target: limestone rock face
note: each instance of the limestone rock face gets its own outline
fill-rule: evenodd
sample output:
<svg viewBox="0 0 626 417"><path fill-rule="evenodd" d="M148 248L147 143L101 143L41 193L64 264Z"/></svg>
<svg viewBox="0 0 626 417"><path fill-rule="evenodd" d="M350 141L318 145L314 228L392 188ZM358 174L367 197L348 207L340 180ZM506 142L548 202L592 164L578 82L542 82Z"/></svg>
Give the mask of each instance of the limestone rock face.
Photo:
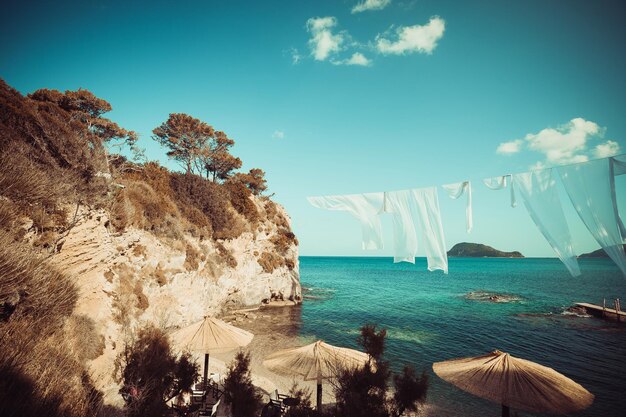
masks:
<svg viewBox="0 0 626 417"><path fill-rule="evenodd" d="M51 261L62 270L72 275L79 289L79 299L75 313L85 315L94 320L98 330L105 339L104 353L88 364L95 386L105 394L105 403L119 405L124 402L118 392L120 387L114 378L115 359L132 329L151 323L171 331L201 319L205 315L216 315L232 308L258 305L273 299L300 301L301 297L297 245L293 243L277 257L291 260L267 273L258 261L262 253L276 253L276 247L272 239L279 227L267 219L253 232L246 232L236 239L217 243L188 236L176 240L158 237L146 231L131 228L122 233L111 233L107 211L83 209L80 213L78 222L65 238L58 253L51 257ZM224 260L224 250L231 254L230 262ZM289 219L283 208L277 205L284 218Z"/></svg>

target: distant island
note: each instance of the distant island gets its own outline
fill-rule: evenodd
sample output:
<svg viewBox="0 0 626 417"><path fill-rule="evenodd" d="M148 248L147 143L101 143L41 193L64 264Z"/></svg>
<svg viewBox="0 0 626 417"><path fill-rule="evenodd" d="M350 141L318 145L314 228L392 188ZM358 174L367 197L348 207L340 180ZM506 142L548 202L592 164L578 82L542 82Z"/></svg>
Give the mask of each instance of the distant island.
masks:
<svg viewBox="0 0 626 417"><path fill-rule="evenodd" d="M608 258L608 256L604 250L604 249L601 248L599 249L589 253L585 253L578 256L578 258ZM624 245L624 249L626 252L626 245Z"/></svg>
<svg viewBox="0 0 626 417"><path fill-rule="evenodd" d="M512 258L525 258L519 251L507 252L503 252L487 245L475 243L462 242L455 245L447 253L449 257L477 257Z"/></svg>

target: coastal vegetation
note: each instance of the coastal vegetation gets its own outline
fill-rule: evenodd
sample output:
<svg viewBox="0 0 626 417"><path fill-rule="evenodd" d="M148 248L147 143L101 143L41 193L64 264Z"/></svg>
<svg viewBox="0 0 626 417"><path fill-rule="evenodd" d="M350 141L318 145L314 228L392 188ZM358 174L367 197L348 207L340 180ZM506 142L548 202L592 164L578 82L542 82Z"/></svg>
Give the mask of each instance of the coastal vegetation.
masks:
<svg viewBox="0 0 626 417"><path fill-rule="evenodd" d="M184 253L186 271L205 268L215 274L223 268L236 268L237 261L227 243L247 233L254 239L258 233L268 234L269 254L281 253L280 259L271 261L274 267L294 267L296 259L287 258L286 248L298 244L283 211L268 197L261 194L268 188L261 168L236 173L243 163L229 152L235 142L224 133L186 114L173 114L153 131L153 139L167 147L169 156L183 166L183 173L172 171L158 163L147 161L138 145L138 135L105 117L112 105L87 90L64 91L41 89L24 96L0 79L0 353L0 416L84 416L107 415L107 407L88 370L89 362L101 356L106 344L102 327L75 309L80 297L75 278L58 263L68 237L78 225L104 217L107 236L120 236L131 230L139 230ZM112 326L122 327L132 340L125 348L118 368L123 394L141 388L141 399L131 396L126 402L128 411L153 405L158 416L166 397L188 388L196 366L183 357L175 360L161 329L133 330L129 323L151 307L145 289L152 280L160 286L168 285L168 270L160 264L146 267L137 275L131 262L113 265L102 273L113 291L97 290L106 299L111 298ZM115 248L116 253L138 260L146 257L146 246L136 244ZM160 382L154 388L139 387L152 363L162 373L152 375ZM115 350L117 341L106 339L107 348ZM208 253L208 248L214 248L217 261ZM265 262L258 253L259 268Z"/></svg>
<svg viewBox="0 0 626 417"><path fill-rule="evenodd" d="M408 411L416 411L426 398L428 387L428 376L424 370L419 376L412 365L405 365L401 373L395 375L391 372L389 362L384 359L386 329L377 330L377 326L369 324L362 327L357 341L372 359L364 367L341 370L333 383L337 400L336 409L337 416L354 417L399 417ZM393 379L393 393L391 393L390 379Z"/></svg>
<svg viewBox="0 0 626 417"><path fill-rule="evenodd" d="M261 396L252 382L250 370L250 354L241 351L236 354L235 358L230 364L224 382L224 391L223 396L226 403L230 408L232 417L246 417L258 415L261 404Z"/></svg>
<svg viewBox="0 0 626 417"><path fill-rule="evenodd" d="M121 392L126 404L126 413L129 417L152 416L157 417L171 415L171 411L166 403L172 399L190 391L198 377L199 367L187 352L183 352L178 358L172 350L166 334L161 330L153 326L141 328L125 346L123 351L118 357L116 368L122 383Z"/></svg>

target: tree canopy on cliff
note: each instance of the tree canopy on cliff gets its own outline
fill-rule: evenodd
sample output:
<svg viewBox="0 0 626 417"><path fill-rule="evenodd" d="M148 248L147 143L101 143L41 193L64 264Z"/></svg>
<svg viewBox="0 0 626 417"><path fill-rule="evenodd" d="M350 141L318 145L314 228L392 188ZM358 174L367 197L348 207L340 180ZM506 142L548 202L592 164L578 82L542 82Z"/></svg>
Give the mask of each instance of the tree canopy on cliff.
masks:
<svg viewBox="0 0 626 417"><path fill-rule="evenodd" d="M104 143L111 147L120 148L126 145L133 151L138 151L135 147L138 136L135 132L124 129L109 119L102 117L104 113L110 112L112 108L109 102L96 96L91 92L85 89L79 89L75 91L68 90L63 93L57 90L41 89L27 96L36 101L53 103L67 112L71 123L77 125L77 131L82 138L98 146Z"/></svg>
<svg viewBox="0 0 626 417"><path fill-rule="evenodd" d="M168 149L167 155L181 164L185 169L187 174L196 173L201 173L198 162L207 154L210 143L215 133L214 128L205 122L183 113L172 113L167 120L153 130L153 139Z"/></svg>

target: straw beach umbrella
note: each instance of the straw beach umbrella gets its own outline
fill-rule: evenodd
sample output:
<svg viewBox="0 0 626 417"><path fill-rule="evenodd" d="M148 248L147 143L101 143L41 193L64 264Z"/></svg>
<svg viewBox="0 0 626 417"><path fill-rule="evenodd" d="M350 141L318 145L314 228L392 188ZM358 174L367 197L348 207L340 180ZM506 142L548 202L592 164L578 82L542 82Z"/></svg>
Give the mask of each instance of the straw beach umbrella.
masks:
<svg viewBox="0 0 626 417"><path fill-rule="evenodd" d="M339 369L352 369L363 366L369 361L370 356L365 353L351 349L332 346L320 340L306 346L286 349L273 353L266 358L263 365L273 372L289 376L300 376L306 381L317 380L317 409L321 411L322 391L322 380L334 377Z"/></svg>
<svg viewBox="0 0 626 417"><path fill-rule="evenodd" d="M557 414L566 414L587 408L592 404L594 396L581 385L550 368L527 360L513 357L506 353L497 350L482 356L449 360L433 364L433 370L439 377L465 391L485 399L502 404L502 416L509 416L509 407L532 412L545 412Z"/></svg>
<svg viewBox="0 0 626 417"><path fill-rule="evenodd" d="M222 353L248 345L254 337L252 333L228 324L221 320L206 316L205 315L204 319L181 329L172 334L175 345L181 349L187 349L191 351L201 352L205 354L204 369L204 382L206 385L208 373L209 355L212 353Z"/></svg>

